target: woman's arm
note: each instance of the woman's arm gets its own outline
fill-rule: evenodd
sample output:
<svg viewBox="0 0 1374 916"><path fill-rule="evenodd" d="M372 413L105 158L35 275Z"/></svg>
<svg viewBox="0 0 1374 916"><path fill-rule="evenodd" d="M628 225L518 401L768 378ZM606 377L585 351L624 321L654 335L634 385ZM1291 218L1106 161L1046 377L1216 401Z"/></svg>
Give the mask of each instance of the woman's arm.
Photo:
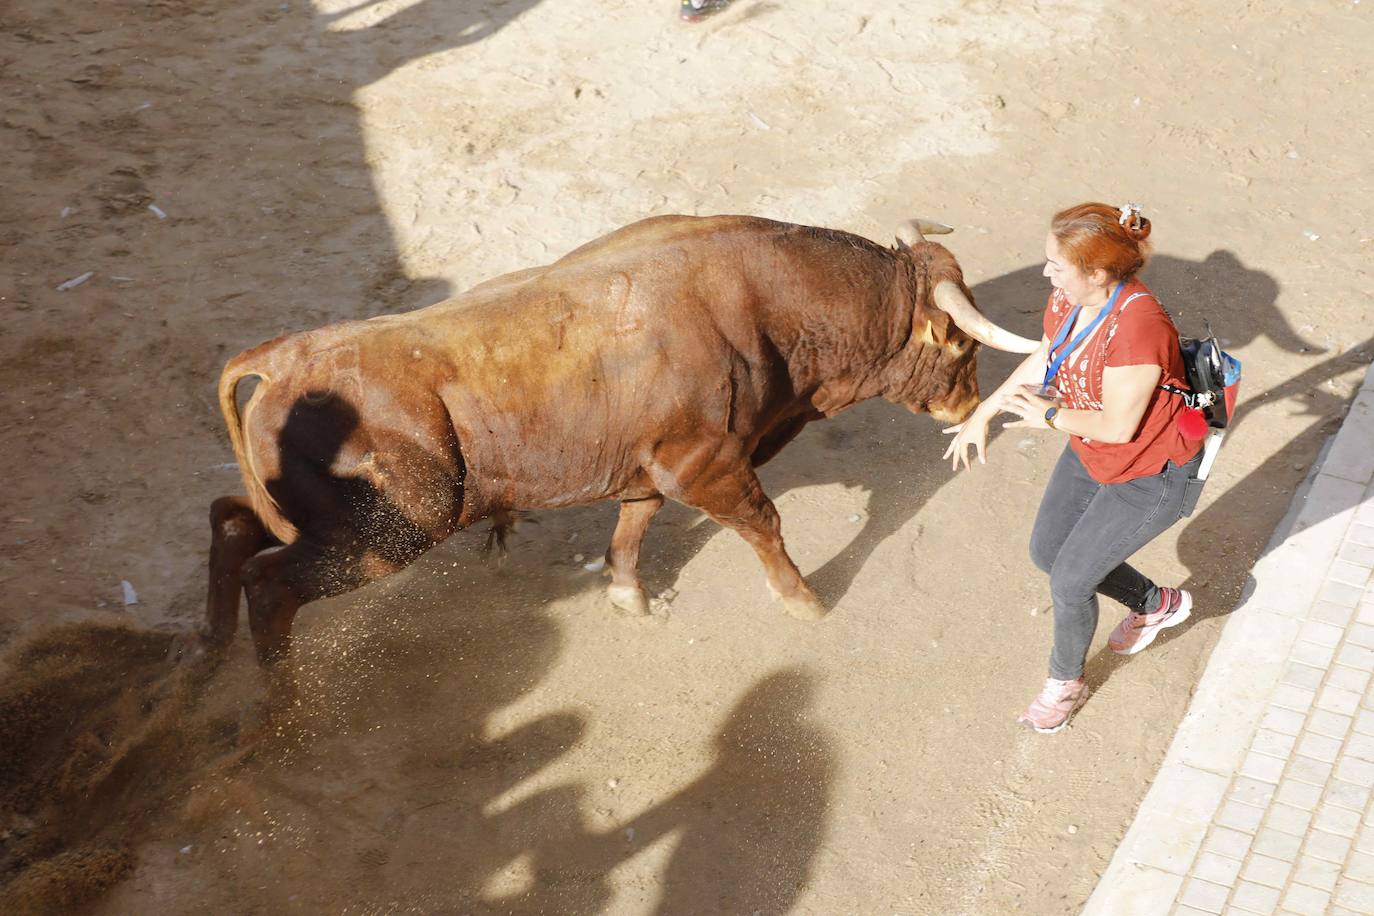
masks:
<svg viewBox="0 0 1374 916"><path fill-rule="evenodd" d="M970 468L967 450L969 445L973 445L980 464L987 464L985 456L988 424L995 415L1003 409L1001 403L1013 392L1019 392L1021 385L1038 384L1043 381L1049 342L1043 335L1040 346L1026 357L1008 377L991 395L983 399L977 408L963 423L944 429L943 433L956 435L944 454L943 459L952 459L952 469L957 471L961 460L965 468Z"/></svg>
<svg viewBox="0 0 1374 916"><path fill-rule="evenodd" d="M1105 367L1102 380L1103 406L1101 410L1062 409L1055 414L1054 429L1099 442L1118 444L1128 442L1134 438L1162 374L1161 366L1146 364L1131 366ZM1001 408L1020 416L1018 420L1006 423L1005 427L1049 428L1043 416L1053 401L1032 397L1017 389L1007 395Z"/></svg>

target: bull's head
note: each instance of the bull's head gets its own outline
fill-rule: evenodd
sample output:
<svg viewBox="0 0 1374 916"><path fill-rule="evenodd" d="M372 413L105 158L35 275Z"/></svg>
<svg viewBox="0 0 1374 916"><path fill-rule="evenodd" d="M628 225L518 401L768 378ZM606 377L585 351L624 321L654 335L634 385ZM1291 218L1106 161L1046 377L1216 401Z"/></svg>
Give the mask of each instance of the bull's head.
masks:
<svg viewBox="0 0 1374 916"><path fill-rule="evenodd" d="M976 343L1009 352L1033 353L1040 341L1022 337L995 324L978 310L963 282L961 271L952 254L940 244L928 241L925 234L948 234L953 228L926 220L911 220L899 227L898 247L912 256L913 265L921 274L915 284L916 300L913 304L913 341L924 345L900 401L910 409L929 412L935 419L952 423L961 422L978 405L979 397L976 368Z"/></svg>

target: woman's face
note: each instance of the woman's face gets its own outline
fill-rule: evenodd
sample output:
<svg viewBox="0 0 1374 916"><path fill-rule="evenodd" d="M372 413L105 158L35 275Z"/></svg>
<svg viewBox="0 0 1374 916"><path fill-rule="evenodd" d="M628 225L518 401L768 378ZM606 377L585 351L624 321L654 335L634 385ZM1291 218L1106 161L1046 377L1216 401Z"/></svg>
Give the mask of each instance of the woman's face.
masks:
<svg viewBox="0 0 1374 916"><path fill-rule="evenodd" d="M1064 291L1070 301L1076 305L1097 305L1105 290L1105 284L1096 281L1104 279L1104 272L1100 270L1094 271L1091 275L1086 274L1070 261L1061 249L1054 235L1049 233L1046 240L1046 265L1042 274L1051 280L1053 286Z"/></svg>

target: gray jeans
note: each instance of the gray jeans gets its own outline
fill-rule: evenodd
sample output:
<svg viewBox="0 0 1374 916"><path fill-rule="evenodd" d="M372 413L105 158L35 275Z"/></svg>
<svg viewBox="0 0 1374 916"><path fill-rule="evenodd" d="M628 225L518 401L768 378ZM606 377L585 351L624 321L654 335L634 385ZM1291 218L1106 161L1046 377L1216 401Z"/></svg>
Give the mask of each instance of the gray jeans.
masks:
<svg viewBox="0 0 1374 916"><path fill-rule="evenodd" d="M1181 466L1168 462L1159 474L1116 484L1100 484L1091 478L1072 448L1066 447L1051 475L1034 524L1030 542L1031 560L1049 576L1054 607L1054 643L1049 666L1050 677L1067 680L1081 677L1088 650L1097 627L1099 615L1098 594L1106 595L1134 611L1151 612L1159 608L1160 594L1154 583L1124 561L1195 508L1203 483L1194 478L1202 453Z"/></svg>

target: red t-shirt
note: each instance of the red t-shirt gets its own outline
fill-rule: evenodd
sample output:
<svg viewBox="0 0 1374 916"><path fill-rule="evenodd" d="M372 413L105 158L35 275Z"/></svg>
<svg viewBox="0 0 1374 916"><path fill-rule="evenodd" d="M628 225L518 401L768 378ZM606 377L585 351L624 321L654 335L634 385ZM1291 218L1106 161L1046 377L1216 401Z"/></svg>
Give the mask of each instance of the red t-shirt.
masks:
<svg viewBox="0 0 1374 916"><path fill-rule="evenodd" d="M1131 279L1121 291L1116 307L1070 359L1065 361L1053 383L1060 390L1064 409L1102 410L1102 373L1107 366L1159 365L1164 370L1159 383L1188 387L1175 325L1151 292L1137 279ZM1091 477L1100 483L1112 484L1158 474L1169 459L1181 465L1194 456L1201 446L1200 440L1186 439L1178 430L1177 419L1184 406L1182 398L1156 387L1134 437L1126 443L1110 444L1070 435L1071 444ZM1044 314L1044 332L1052 343L1074 309L1062 290L1053 289Z"/></svg>

